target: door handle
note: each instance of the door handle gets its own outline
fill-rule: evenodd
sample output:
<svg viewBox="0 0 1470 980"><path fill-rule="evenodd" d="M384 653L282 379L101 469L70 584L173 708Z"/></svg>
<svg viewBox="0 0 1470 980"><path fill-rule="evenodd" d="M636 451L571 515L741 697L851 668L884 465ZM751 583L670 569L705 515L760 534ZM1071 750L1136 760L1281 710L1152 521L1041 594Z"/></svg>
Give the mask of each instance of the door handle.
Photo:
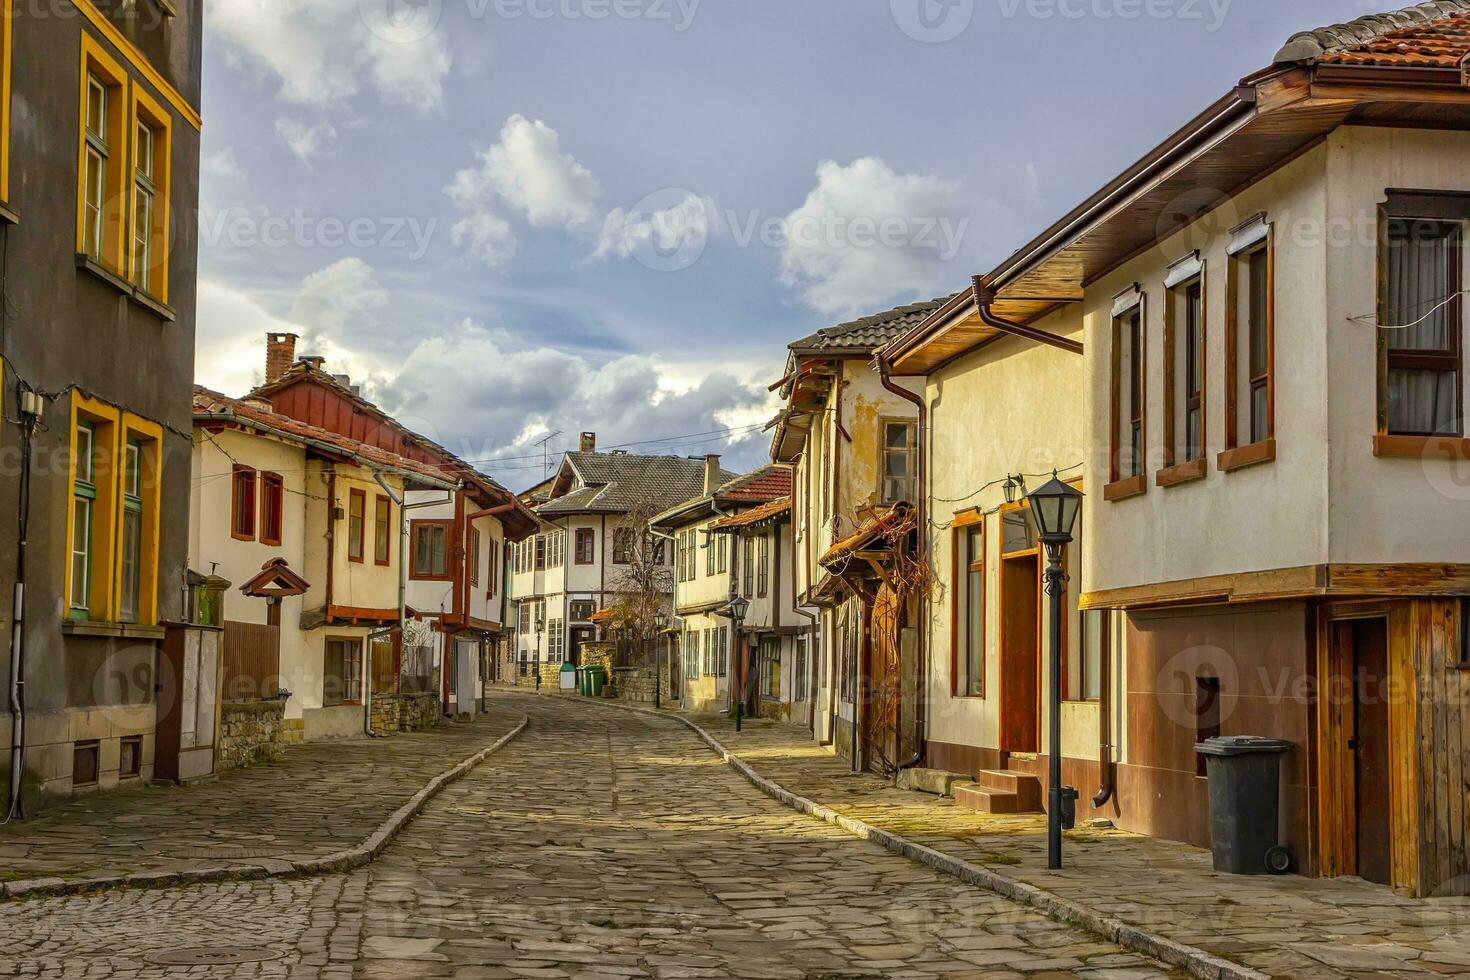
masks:
<svg viewBox="0 0 1470 980"><path fill-rule="evenodd" d="M1358 738L1350 738L1347 743L1348 750L1356 752L1358 749Z"/></svg>

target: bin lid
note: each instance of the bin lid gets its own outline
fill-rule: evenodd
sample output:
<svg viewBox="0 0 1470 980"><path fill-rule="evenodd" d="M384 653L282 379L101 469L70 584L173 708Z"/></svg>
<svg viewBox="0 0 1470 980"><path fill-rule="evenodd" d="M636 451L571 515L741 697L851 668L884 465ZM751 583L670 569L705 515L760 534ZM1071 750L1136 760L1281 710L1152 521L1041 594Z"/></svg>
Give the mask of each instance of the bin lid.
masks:
<svg viewBox="0 0 1470 980"><path fill-rule="evenodd" d="M567 663L563 663L560 669L560 673L574 673L577 669L575 665L569 662Z"/></svg>
<svg viewBox="0 0 1470 980"><path fill-rule="evenodd" d="M1295 748L1295 743L1290 741L1258 736L1227 736L1212 738L1197 744L1195 748L1196 753L1209 756L1229 757L1252 754L1285 753Z"/></svg>

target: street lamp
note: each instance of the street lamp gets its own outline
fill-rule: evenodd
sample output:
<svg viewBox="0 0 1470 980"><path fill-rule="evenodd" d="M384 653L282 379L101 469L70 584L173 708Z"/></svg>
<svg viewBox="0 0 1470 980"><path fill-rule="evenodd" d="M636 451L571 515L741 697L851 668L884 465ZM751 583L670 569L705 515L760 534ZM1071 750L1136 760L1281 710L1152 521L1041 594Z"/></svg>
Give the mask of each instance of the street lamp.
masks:
<svg viewBox="0 0 1470 980"><path fill-rule="evenodd" d="M733 643L737 658L737 674L739 678L740 697L735 698L735 716L737 733L742 730L743 704L745 686L745 658L740 655L741 647L741 633L742 623L749 609L749 601L737 593L729 602L729 611L733 626ZM734 696L734 690L732 686L732 699Z"/></svg>
<svg viewBox="0 0 1470 980"><path fill-rule="evenodd" d="M545 620L544 615L538 614L535 624L536 628L537 639L535 665L534 669L536 690L538 695L542 684L541 657L542 645L544 641Z"/></svg>
<svg viewBox="0 0 1470 980"><path fill-rule="evenodd" d="M655 710L661 708L661 672L662 668L661 653L664 640L664 633L667 623L667 615L660 609L654 615L655 634Z"/></svg>
<svg viewBox="0 0 1470 980"><path fill-rule="evenodd" d="M1040 539L1046 550L1048 565L1045 574L1045 589L1050 601L1050 671L1048 854L1048 868L1055 870L1062 868L1062 830L1075 824L1075 804L1079 796L1077 789L1062 786L1061 731L1062 670L1061 629L1062 605L1066 586L1062 563L1066 547L1073 539L1073 532L1083 497L1081 492L1060 480L1055 472L1051 480L1027 495Z"/></svg>

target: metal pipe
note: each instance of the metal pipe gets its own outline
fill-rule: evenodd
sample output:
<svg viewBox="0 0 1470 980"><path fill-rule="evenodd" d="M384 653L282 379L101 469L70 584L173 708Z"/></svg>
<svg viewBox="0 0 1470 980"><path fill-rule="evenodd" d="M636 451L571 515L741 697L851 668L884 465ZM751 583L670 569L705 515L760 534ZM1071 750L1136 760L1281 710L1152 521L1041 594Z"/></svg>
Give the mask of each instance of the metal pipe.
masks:
<svg viewBox="0 0 1470 980"><path fill-rule="evenodd" d="M27 551L30 497L32 441L38 418L23 411L21 424L23 433L18 512L17 570L15 588L10 658L9 703L12 719L8 805L4 822L14 818L25 819L23 794L25 737L26 733L24 673L24 611L27 574Z"/></svg>
<svg viewBox="0 0 1470 980"><path fill-rule="evenodd" d="M920 561L927 561L929 528L928 519L928 481L927 476L929 411L925 398L896 384L890 377L891 366L879 352L876 358L881 383L885 389L914 404L918 409L917 440L916 508L918 525L918 556ZM896 767L900 771L916 767L925 761L927 753L927 661L928 647L926 630L917 630L916 638L915 752ZM923 618L927 624L930 612L926 596L921 596L923 607Z"/></svg>
<svg viewBox="0 0 1470 980"><path fill-rule="evenodd" d="M1111 665L1112 619L1111 610L1104 610L1101 614L1103 618L1099 656L1099 756L1101 787L1091 801L1094 808L1101 808L1112 800L1116 790L1112 754L1111 689Z"/></svg>

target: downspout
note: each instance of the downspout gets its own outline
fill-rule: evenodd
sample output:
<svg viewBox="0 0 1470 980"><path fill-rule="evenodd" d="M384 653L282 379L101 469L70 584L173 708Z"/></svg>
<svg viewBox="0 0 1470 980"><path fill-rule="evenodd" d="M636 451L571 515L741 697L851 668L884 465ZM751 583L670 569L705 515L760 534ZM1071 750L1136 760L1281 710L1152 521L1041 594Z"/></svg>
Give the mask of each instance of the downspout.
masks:
<svg viewBox="0 0 1470 980"><path fill-rule="evenodd" d="M18 505L18 537L9 680L9 705L12 718L8 805L5 818L0 824L7 823L14 818L25 819L23 795L25 738L24 641L24 616L27 569L26 563L30 498L32 438L40 417L25 410L26 396L33 394L22 383L21 412L22 443L21 474Z"/></svg>
<svg viewBox="0 0 1470 980"><path fill-rule="evenodd" d="M917 430L917 497L916 506L919 529L918 540L918 558L927 563L929 528L928 503L928 405L923 397L896 384L890 377L891 367L880 351L876 357L881 382L884 388L916 406L918 411ZM928 709L926 694L929 684L927 659L928 647L926 629L919 629L915 631L916 654L915 727L916 749L913 755L896 766L899 771L914 768L924 762L927 752L926 730ZM921 595L921 615L926 625L931 612L926 596Z"/></svg>
<svg viewBox="0 0 1470 980"><path fill-rule="evenodd" d="M1104 615L1101 634L1099 690L1099 755L1101 787L1091 801L1094 809L1100 809L1113 799L1116 789L1114 772L1110 702L1111 698L1111 677L1112 615L1109 609Z"/></svg>

